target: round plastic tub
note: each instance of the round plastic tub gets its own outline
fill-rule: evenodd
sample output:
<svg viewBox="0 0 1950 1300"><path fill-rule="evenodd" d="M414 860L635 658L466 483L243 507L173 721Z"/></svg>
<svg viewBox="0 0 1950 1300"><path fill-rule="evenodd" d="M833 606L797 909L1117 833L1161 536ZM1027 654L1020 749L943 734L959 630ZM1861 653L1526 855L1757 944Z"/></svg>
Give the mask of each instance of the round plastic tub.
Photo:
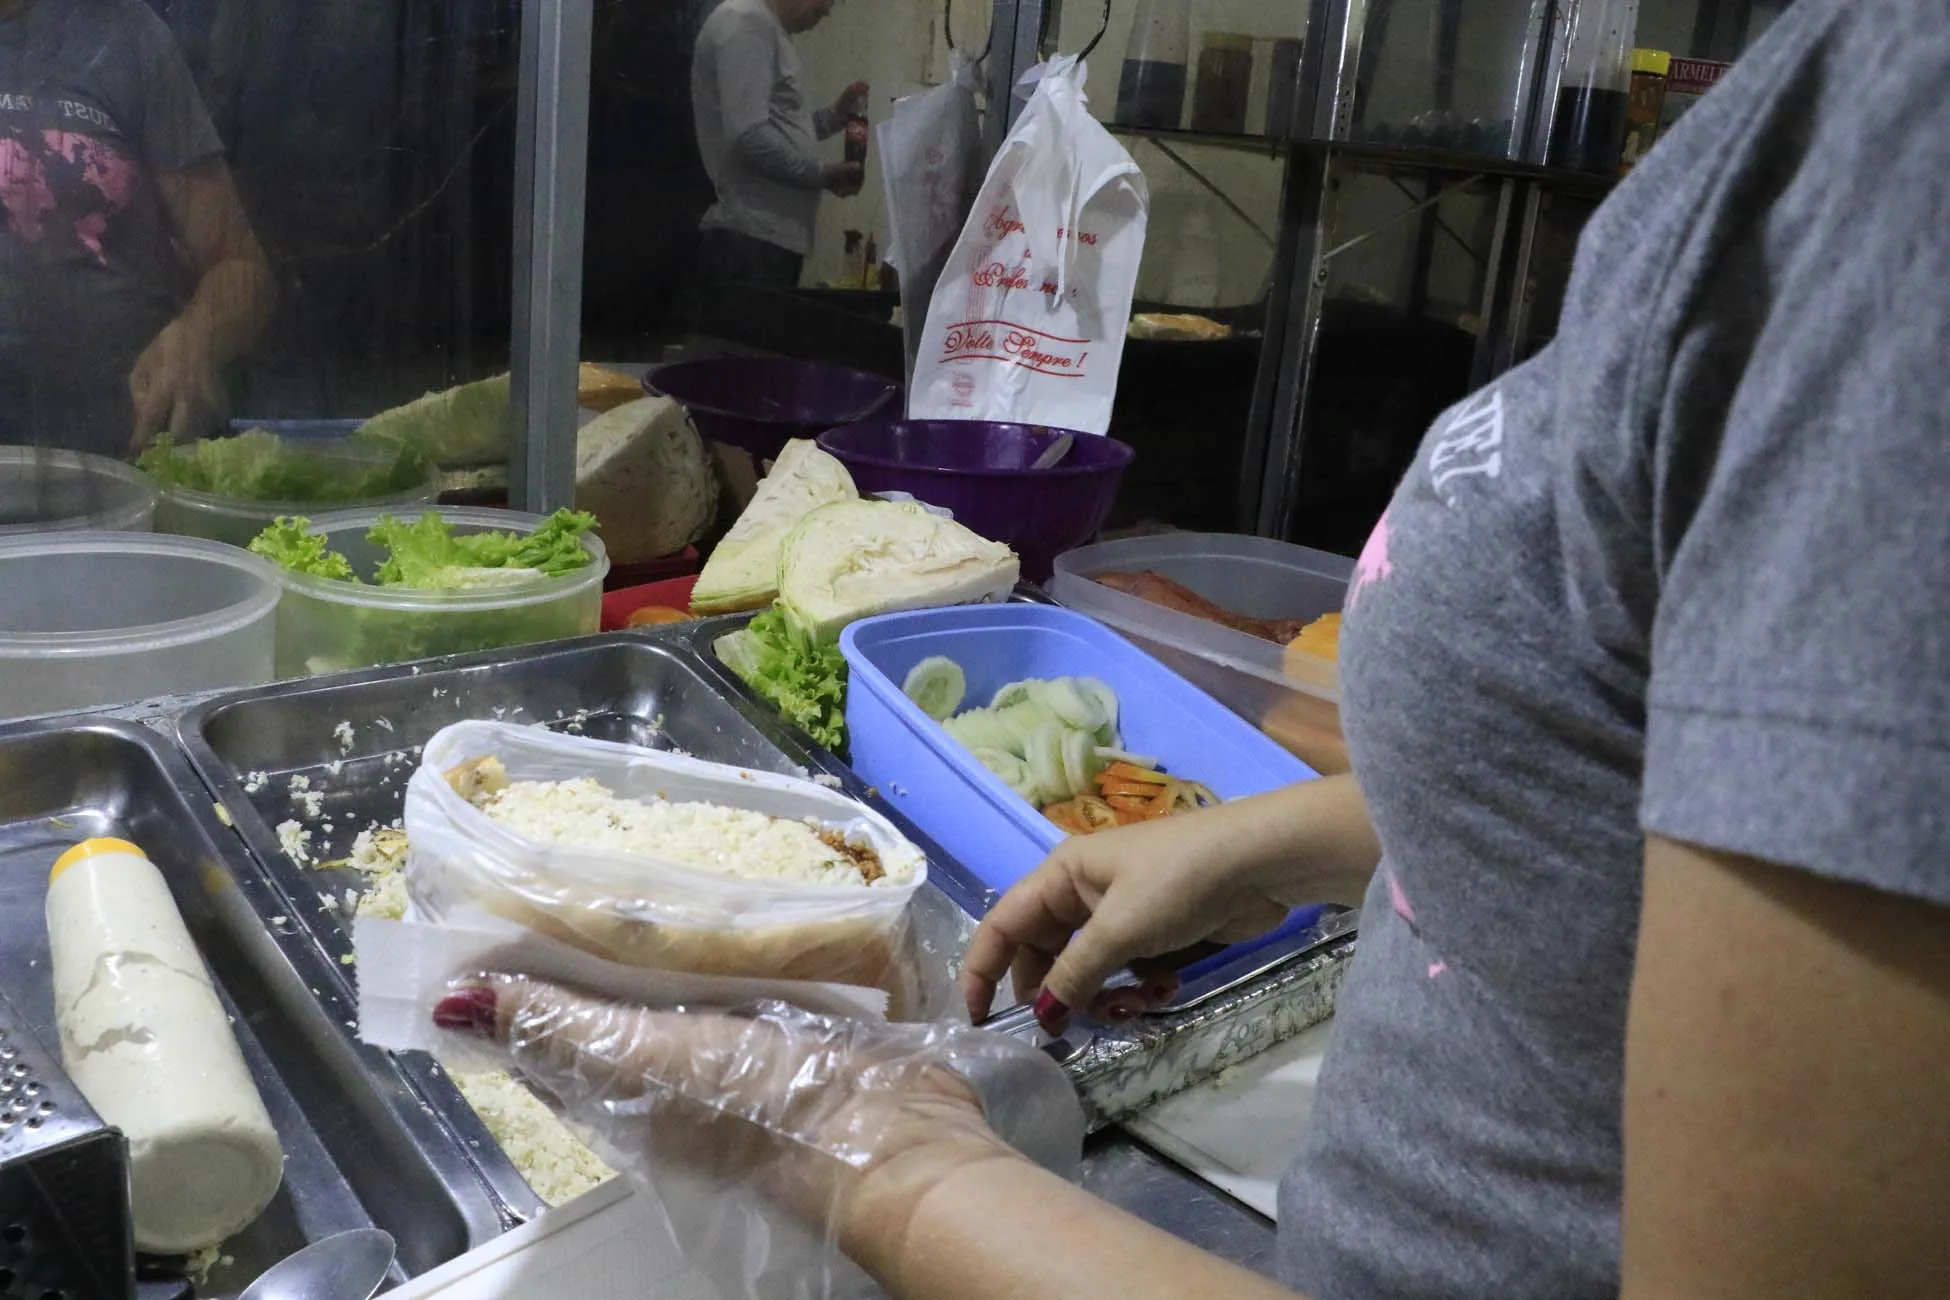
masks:
<svg viewBox="0 0 1950 1300"><path fill-rule="evenodd" d="M157 502L155 490L145 475L128 465L101 456L49 448L0 446L0 539L59 530L150 531Z"/></svg>
<svg viewBox="0 0 1950 1300"><path fill-rule="evenodd" d="M602 590L609 563L599 540L591 534L582 540L592 562L571 574L496 587L456 591L430 591L365 585L279 570L284 590L277 617L277 669L279 677L293 677L595 633L600 629ZM386 553L365 536L385 510L367 509L318 516L311 530L325 537L329 548L344 555L362 580L369 583ZM460 536L489 531L531 533L546 521L535 514L488 509L442 508L437 511Z"/></svg>
<svg viewBox="0 0 1950 1300"><path fill-rule="evenodd" d="M384 509L399 515L433 503L438 497L438 483L431 465L416 486L378 497L319 501L252 500L157 482L155 528L157 532L202 537L243 547L280 516L316 516L323 513L365 508ZM367 447L341 439L279 436L287 455L318 462L325 470L338 469L348 473L383 467L398 454L390 449Z"/></svg>
<svg viewBox="0 0 1950 1300"><path fill-rule="evenodd" d="M1108 518L1125 472L1136 455L1131 447L1106 437L1078 433L1066 458L1052 470L1033 470L1028 467L1065 431L1048 427L983 421L920 421L886 420L851 425L821 434L818 445L845 464L861 493L906 492L925 503L949 509L956 520L984 537L1009 545L1021 557L1024 579L1039 583L1051 577L1056 556L1093 538Z"/></svg>
<svg viewBox="0 0 1950 1300"><path fill-rule="evenodd" d="M269 563L235 548L203 540L86 530L0 540L0 718L97 707L136 699L253 684L271 679L275 614L279 599L278 581Z"/></svg>
<svg viewBox="0 0 1950 1300"><path fill-rule="evenodd" d="M868 419L884 412L898 395L900 386L879 376L828 364L775 358L727 357L685 361L659 367L644 382L648 392L667 396L684 406L704 438L742 449L760 458L776 458L788 440L814 438L828 429Z"/></svg>

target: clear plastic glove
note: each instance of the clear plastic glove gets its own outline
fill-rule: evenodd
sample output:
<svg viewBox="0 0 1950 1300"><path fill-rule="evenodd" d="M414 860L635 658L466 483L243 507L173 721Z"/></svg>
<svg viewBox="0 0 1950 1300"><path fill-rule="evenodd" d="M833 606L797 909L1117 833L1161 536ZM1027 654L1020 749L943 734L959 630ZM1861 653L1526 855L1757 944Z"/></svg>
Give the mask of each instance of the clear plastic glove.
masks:
<svg viewBox="0 0 1950 1300"><path fill-rule="evenodd" d="M523 976L483 975L457 984L433 1011L437 1025L499 1049L499 1057L588 1133L612 1164L660 1201L691 1262L731 1297L819 1300L871 1292L871 1283L841 1252L860 1250L864 1237L901 1232L906 1211L949 1171L975 1161L1027 1158L1073 1177L1083 1138L1083 1116L1067 1079L1051 1059L1019 1040L961 1026L848 1021L769 1002L737 1013L650 1010L591 997Z"/></svg>

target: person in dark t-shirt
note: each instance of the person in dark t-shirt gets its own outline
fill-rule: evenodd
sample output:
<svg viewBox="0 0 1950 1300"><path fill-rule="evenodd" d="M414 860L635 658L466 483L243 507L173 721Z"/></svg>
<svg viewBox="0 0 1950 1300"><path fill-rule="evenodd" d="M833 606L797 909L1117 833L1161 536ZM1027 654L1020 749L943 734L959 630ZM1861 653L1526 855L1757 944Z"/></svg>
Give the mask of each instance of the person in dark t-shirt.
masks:
<svg viewBox="0 0 1950 1300"><path fill-rule="evenodd" d="M223 158L221 143L167 27L141 0L0 0L0 443L52 445L118 456L139 450L161 432L186 437L203 434L223 406L217 369L246 351L267 325L273 302L272 278Z"/></svg>

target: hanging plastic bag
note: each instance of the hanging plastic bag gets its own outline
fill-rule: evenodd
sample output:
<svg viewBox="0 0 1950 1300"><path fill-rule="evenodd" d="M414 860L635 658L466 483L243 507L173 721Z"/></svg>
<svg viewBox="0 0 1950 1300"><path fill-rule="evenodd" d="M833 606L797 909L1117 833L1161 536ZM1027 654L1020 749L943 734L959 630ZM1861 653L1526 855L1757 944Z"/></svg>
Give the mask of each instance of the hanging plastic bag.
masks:
<svg viewBox="0 0 1950 1300"><path fill-rule="evenodd" d="M1130 156L1086 109L1083 66L1064 56L1030 72L1034 92L993 163L933 294L910 389L910 418L973 419L1035 423L1094 433L1107 432L1145 235L1149 199L1144 177Z"/></svg>
<svg viewBox="0 0 1950 1300"><path fill-rule="evenodd" d="M837 792L808 781L511 724L473 721L447 727L430 739L406 793L407 887L417 916L436 921L485 915L618 965L692 974L861 986L885 990L895 1019L927 1014L944 1003L949 979L943 960L923 953L909 920L910 903L926 878L926 857L882 817ZM491 818L474 801L512 782L565 782L585 778L620 798L745 809L785 823L808 823L829 845L867 851L881 875L873 884L748 878L628 852L546 842ZM779 828L743 830L758 853ZM689 833L706 836L726 833L701 821Z"/></svg>
<svg viewBox="0 0 1950 1300"><path fill-rule="evenodd" d="M975 63L957 49L951 52L951 77L947 83L894 102L892 117L876 125L876 141L885 185L890 236L888 260L899 272L907 377L910 385L932 294L980 184L980 115L977 103L979 83Z"/></svg>

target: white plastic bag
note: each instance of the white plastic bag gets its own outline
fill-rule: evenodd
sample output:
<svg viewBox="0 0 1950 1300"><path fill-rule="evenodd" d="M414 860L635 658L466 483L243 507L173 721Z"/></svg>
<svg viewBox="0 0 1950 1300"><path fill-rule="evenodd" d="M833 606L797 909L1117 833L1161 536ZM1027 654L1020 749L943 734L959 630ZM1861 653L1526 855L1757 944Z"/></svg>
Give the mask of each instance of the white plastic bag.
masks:
<svg viewBox="0 0 1950 1300"><path fill-rule="evenodd" d="M1093 433L1107 432L1148 218L1148 188L1132 158L1086 109L1083 68L1074 58L1062 57L1030 72L1034 93L995 159L933 294L910 389L909 418L974 419L1036 423Z"/></svg>
<svg viewBox="0 0 1950 1300"><path fill-rule="evenodd" d="M876 125L876 143L885 185L890 242L888 260L899 272L908 379L911 384L930 299L980 183L980 117L976 98L979 82L974 63L958 50L951 52L952 75L947 83L895 101L892 116Z"/></svg>
<svg viewBox="0 0 1950 1300"><path fill-rule="evenodd" d="M949 976L938 960L925 962L907 919L910 901L926 879L926 858L885 819L841 794L803 780L505 723L470 721L445 728L428 741L406 795L407 886L417 914L435 921L477 909L619 965L709 975L855 985L886 990L897 1019L938 1006ZM872 885L802 883L737 877L644 856L609 854L540 843L494 821L455 790L448 776L471 762L497 759L512 782L593 779L619 798L715 804L817 823L820 829L875 851L887 877Z"/></svg>

